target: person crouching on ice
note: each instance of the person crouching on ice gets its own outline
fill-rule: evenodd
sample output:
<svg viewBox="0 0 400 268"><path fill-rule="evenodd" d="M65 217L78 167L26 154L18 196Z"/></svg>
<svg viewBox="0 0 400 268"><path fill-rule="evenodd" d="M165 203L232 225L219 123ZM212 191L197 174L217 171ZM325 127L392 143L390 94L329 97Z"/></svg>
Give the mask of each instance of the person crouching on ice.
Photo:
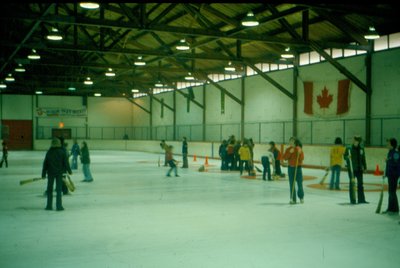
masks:
<svg viewBox="0 0 400 268"><path fill-rule="evenodd" d="M177 161L173 158L172 149L173 151L173 147L171 144L166 151L166 158L168 165L169 163L170 168L166 175L168 177L172 176L170 174L174 169L175 177L179 177L179 175L177 173L177 167L176 163Z"/></svg>
<svg viewBox="0 0 400 268"><path fill-rule="evenodd" d="M290 190L290 204L296 204L296 190L295 184L297 181L298 188L297 195L300 199L300 203L304 203L303 177L302 174L302 163L304 159L304 154L302 150L302 145L300 141L295 137L291 137L289 141L289 146L286 150L283 156L283 159L288 161L288 170Z"/></svg>

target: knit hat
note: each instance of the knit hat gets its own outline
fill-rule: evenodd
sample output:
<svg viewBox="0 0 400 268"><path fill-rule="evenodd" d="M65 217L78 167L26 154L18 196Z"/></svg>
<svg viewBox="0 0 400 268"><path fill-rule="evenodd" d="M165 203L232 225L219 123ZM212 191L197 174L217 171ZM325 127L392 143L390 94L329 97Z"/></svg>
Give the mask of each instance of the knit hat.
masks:
<svg viewBox="0 0 400 268"><path fill-rule="evenodd" d="M51 142L51 146L52 148L57 147L61 147L61 141L57 138L53 138Z"/></svg>

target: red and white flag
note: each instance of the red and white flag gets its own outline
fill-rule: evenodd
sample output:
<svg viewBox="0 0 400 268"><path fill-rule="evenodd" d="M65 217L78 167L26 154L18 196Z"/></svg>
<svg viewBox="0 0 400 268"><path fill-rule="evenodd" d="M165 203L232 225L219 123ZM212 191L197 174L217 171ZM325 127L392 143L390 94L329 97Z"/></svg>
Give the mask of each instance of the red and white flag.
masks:
<svg viewBox="0 0 400 268"><path fill-rule="evenodd" d="M348 112L350 104L349 102L350 98L350 82L349 78L344 80L323 82L304 81L304 113L306 114L323 117L331 117L344 114Z"/></svg>

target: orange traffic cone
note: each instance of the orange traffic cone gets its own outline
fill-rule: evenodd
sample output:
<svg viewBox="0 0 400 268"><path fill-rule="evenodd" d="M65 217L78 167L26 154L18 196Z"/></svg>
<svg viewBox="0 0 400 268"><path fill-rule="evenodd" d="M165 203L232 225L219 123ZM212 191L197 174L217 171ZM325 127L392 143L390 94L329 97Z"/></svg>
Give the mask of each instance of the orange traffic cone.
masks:
<svg viewBox="0 0 400 268"><path fill-rule="evenodd" d="M376 169L374 173L375 176L379 176L383 175L383 172L379 170L379 165L376 165Z"/></svg>
<svg viewBox="0 0 400 268"><path fill-rule="evenodd" d="M206 156L205 160L205 164L203 165L208 166L208 157Z"/></svg>
<svg viewBox="0 0 400 268"><path fill-rule="evenodd" d="M196 156L197 155L194 155L193 160L195 163L197 161Z"/></svg>

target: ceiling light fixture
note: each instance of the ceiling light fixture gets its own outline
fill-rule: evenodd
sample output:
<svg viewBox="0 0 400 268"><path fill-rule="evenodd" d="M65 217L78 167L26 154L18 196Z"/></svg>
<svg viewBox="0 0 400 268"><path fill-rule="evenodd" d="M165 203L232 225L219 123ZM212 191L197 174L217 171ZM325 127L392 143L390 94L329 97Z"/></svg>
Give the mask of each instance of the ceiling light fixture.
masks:
<svg viewBox="0 0 400 268"><path fill-rule="evenodd" d="M192 72L188 72L188 74L189 75L185 76L185 80L195 80L195 77L190 73Z"/></svg>
<svg viewBox="0 0 400 268"><path fill-rule="evenodd" d="M39 95L44 93L41 91L37 91L34 93Z"/></svg>
<svg viewBox="0 0 400 268"><path fill-rule="evenodd" d="M10 82L14 82L15 80L15 79L10 72L7 77L6 76L5 81Z"/></svg>
<svg viewBox="0 0 400 268"><path fill-rule="evenodd" d="M99 97L103 95L100 93L94 93L94 96Z"/></svg>
<svg viewBox="0 0 400 268"><path fill-rule="evenodd" d="M190 47L188 43L185 39L181 39L179 43L176 47L177 50L182 50L180 51L189 50L190 48Z"/></svg>
<svg viewBox="0 0 400 268"><path fill-rule="evenodd" d="M376 31L376 29L372 26L370 26L369 29L368 33L364 35L364 38L368 40L372 40L380 38L380 36Z"/></svg>
<svg viewBox="0 0 400 268"><path fill-rule="evenodd" d="M104 74L108 77L114 77L116 75L115 72L113 72L112 68L108 68L108 71Z"/></svg>
<svg viewBox="0 0 400 268"><path fill-rule="evenodd" d="M16 72L25 72L26 71L22 64L18 64L18 65L15 69Z"/></svg>
<svg viewBox="0 0 400 268"><path fill-rule="evenodd" d="M250 10L247 14L247 16L242 20L241 24L244 26L249 27L258 26L259 24L259 23L256 19L253 12L251 11Z"/></svg>
<svg viewBox="0 0 400 268"><path fill-rule="evenodd" d="M93 82L90 77L87 77L85 81L84 82L85 85L93 85Z"/></svg>
<svg viewBox="0 0 400 268"><path fill-rule="evenodd" d="M63 37L57 28L53 27L52 28L48 35L47 34L47 39L50 40L55 41L59 41L63 39Z"/></svg>
<svg viewBox="0 0 400 268"><path fill-rule="evenodd" d="M95 9L99 8L99 4L95 2L83 2L79 3L80 7L87 9Z"/></svg>
<svg viewBox="0 0 400 268"><path fill-rule="evenodd" d="M286 48L284 53L281 54L281 57L286 59L290 58L294 58L294 55L291 51L289 47L287 48Z"/></svg>
<svg viewBox="0 0 400 268"><path fill-rule="evenodd" d="M142 61L142 56L138 56L136 62L135 60L134 65L138 66L142 66L146 65L146 63L143 59Z"/></svg>
<svg viewBox="0 0 400 268"><path fill-rule="evenodd" d="M37 53L35 49L32 49L32 53L28 55L28 59L35 60L37 60L41 58L39 54Z"/></svg>
<svg viewBox="0 0 400 268"><path fill-rule="evenodd" d="M155 87L163 87L164 86L159 80L156 84L155 82Z"/></svg>
<svg viewBox="0 0 400 268"><path fill-rule="evenodd" d="M8 87L7 86L4 82L0 82L0 89L4 89Z"/></svg>
<svg viewBox="0 0 400 268"><path fill-rule="evenodd" d="M68 88L69 91L75 91L76 89L76 88L71 86L71 87Z"/></svg>
<svg viewBox="0 0 400 268"><path fill-rule="evenodd" d="M139 89L132 89L131 91L132 93L136 93L139 92Z"/></svg>
<svg viewBox="0 0 400 268"><path fill-rule="evenodd" d="M231 71L230 72L236 71L235 67L233 65L232 67L232 62L230 62L227 64L229 65L224 68L226 72L227 71Z"/></svg>

